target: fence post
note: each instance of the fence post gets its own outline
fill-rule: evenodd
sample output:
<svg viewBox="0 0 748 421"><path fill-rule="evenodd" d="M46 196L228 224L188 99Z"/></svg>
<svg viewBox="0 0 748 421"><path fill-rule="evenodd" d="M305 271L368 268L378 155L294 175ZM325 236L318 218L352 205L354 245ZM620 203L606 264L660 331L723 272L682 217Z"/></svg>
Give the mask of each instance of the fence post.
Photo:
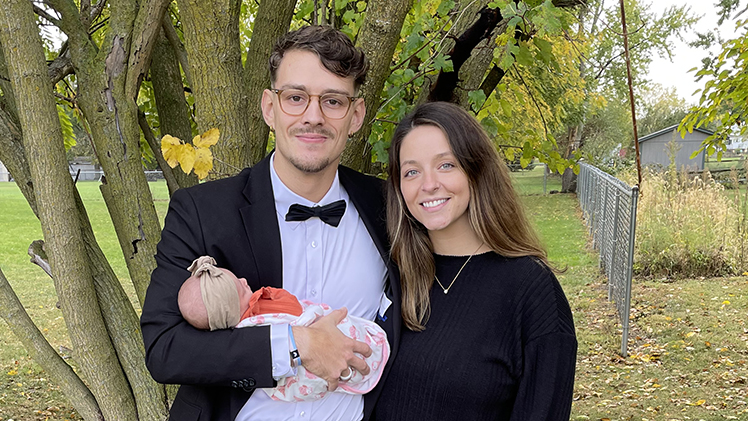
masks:
<svg viewBox="0 0 748 421"><path fill-rule="evenodd" d="M630 187L621 181L588 164L582 164L580 171L579 199L594 248L599 251L600 259L599 264L608 279L608 298L615 302L622 329L621 356L627 357L627 345L630 326L631 286L632 282L635 239L636 211L638 203L638 187ZM630 206L627 219L625 206Z"/></svg>
<svg viewBox="0 0 748 421"><path fill-rule="evenodd" d="M639 190L638 186L634 186L632 189L631 214L629 236L628 258L627 264L628 268L626 276L625 315L621 315L623 322L623 335L621 349L621 353L624 358L627 357L627 342L629 331L629 323L633 267L634 248L635 244L636 218Z"/></svg>

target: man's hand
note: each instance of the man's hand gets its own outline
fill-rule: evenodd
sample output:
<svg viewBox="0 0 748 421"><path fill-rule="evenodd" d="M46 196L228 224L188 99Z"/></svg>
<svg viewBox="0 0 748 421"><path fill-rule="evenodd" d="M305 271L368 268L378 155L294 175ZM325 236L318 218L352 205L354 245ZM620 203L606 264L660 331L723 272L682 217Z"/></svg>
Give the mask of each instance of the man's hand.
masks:
<svg viewBox="0 0 748 421"><path fill-rule="evenodd" d="M308 327L300 326L292 326L293 333L298 349L302 364L308 371L327 381L329 391L337 389L340 375L347 375L349 366L366 376L370 370L365 361L356 354L368 357L373 352L369 346L346 336L336 326L347 316L347 309L343 308L334 311L318 320Z"/></svg>

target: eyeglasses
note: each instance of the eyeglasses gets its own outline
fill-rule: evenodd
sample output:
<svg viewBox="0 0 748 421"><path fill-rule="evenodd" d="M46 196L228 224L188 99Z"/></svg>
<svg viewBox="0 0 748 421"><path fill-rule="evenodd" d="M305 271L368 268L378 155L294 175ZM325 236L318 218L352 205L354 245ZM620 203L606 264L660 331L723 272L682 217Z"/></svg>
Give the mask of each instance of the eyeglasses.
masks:
<svg viewBox="0 0 748 421"><path fill-rule="evenodd" d="M328 93L320 95L311 95L303 90L297 89L271 89L279 98L280 107L282 111L291 116L298 116L303 114L307 109L310 103L311 97L317 97L320 108L324 116L330 119L342 119L348 114L351 104L358 98L336 93Z"/></svg>

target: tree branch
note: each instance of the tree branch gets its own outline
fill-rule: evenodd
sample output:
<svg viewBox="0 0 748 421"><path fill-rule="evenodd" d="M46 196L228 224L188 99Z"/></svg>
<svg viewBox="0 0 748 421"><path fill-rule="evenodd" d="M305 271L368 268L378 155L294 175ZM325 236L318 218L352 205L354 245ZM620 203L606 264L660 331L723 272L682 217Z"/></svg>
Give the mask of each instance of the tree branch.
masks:
<svg viewBox="0 0 748 421"><path fill-rule="evenodd" d="M518 69L514 66L514 70L523 85L530 96L539 113L540 116L543 123L543 127L545 132L546 138L549 138L548 128L542 111L540 106L537 101L534 95L530 89L528 84L525 81Z"/></svg>
<svg viewBox="0 0 748 421"><path fill-rule="evenodd" d="M185 46L181 41L171 20L167 14L165 14L162 20L162 27L165 35L171 44L184 73L188 86L193 87L190 68Z"/></svg>
<svg viewBox="0 0 748 421"><path fill-rule="evenodd" d="M161 23L165 14L169 1L167 0L147 0L140 4L138 15L135 20L133 31L133 37L130 48L130 54L125 87L125 92L128 98L136 98L141 83L150 63L151 54L161 27Z"/></svg>
<svg viewBox="0 0 748 421"><path fill-rule="evenodd" d="M48 73L53 85L54 85L68 75L73 74L75 70L71 59L68 50L66 50L52 61L48 66Z"/></svg>
<svg viewBox="0 0 748 421"><path fill-rule="evenodd" d="M162 173L167 183L170 195L174 193L179 187L178 181L177 181L172 169L167 163L161 152L161 148L148 123L144 112L138 109L138 122L142 132L147 142L151 148L156 159L162 171Z"/></svg>
<svg viewBox="0 0 748 421"><path fill-rule="evenodd" d="M498 66L494 64L487 76L483 80L479 89L483 91L486 98L488 98L493 91L506 74L506 72Z"/></svg>
<svg viewBox="0 0 748 421"><path fill-rule="evenodd" d="M44 370L64 392L66 396L79 414L86 420L104 420L92 394L74 371L52 347L33 322L2 272L0 270L0 306L4 309L1 313L2 317L30 355Z"/></svg>
<svg viewBox="0 0 748 421"><path fill-rule="evenodd" d="M479 18L455 40L455 44L448 54L452 60L453 70L448 72L442 71L440 72L436 82L432 87L428 97L428 101L452 101L454 96L454 91L457 87L459 71L462 66L470 56L473 50L483 39L490 38L492 32L503 18L499 9L492 9L486 6L478 12Z"/></svg>
<svg viewBox="0 0 748 421"><path fill-rule="evenodd" d="M51 23L56 26L59 26L60 22L57 18L53 17L45 10L36 5L33 5L33 7L34 13L43 18Z"/></svg>

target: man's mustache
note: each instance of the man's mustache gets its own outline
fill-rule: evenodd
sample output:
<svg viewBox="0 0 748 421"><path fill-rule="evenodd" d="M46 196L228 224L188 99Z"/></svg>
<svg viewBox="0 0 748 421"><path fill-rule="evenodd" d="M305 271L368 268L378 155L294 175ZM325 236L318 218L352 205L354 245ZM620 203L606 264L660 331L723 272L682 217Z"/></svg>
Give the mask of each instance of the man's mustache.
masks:
<svg viewBox="0 0 748 421"><path fill-rule="evenodd" d="M325 136L329 138L334 138L334 134L330 131L326 129L322 128L316 128L312 129L294 129L289 133L294 136L306 134L316 134Z"/></svg>

